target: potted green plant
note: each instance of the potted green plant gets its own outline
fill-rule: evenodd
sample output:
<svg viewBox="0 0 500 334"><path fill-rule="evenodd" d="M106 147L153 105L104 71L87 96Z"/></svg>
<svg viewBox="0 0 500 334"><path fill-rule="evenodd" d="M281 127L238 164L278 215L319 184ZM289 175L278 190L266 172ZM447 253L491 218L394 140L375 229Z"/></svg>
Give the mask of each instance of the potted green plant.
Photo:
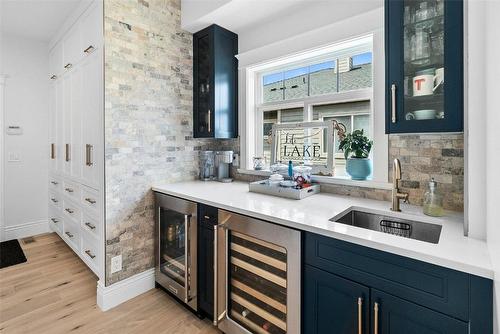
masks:
<svg viewBox="0 0 500 334"><path fill-rule="evenodd" d="M349 133L339 142L339 149L343 151L346 161L346 172L350 175L353 180L366 180L368 176L372 173L372 164L369 158L370 152L373 145L373 141L366 137L363 130L355 130L351 133Z"/></svg>

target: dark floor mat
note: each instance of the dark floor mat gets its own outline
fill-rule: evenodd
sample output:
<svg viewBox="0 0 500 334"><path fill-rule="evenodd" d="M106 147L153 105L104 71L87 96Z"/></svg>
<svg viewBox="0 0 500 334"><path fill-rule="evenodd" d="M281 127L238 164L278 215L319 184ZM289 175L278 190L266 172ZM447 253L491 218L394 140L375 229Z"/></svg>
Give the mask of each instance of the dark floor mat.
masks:
<svg viewBox="0 0 500 334"><path fill-rule="evenodd" d="M10 266L26 262L27 260L21 247L18 240L12 240L8 241L0 242L0 268L4 268Z"/></svg>

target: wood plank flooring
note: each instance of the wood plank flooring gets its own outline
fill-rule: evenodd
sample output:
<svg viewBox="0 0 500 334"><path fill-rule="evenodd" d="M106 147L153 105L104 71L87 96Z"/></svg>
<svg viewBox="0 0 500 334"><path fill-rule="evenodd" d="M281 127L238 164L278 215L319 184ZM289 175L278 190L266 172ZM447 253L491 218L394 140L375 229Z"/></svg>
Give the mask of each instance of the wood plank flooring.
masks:
<svg viewBox="0 0 500 334"><path fill-rule="evenodd" d="M34 236L34 241L21 244L27 258L27 262L0 270L0 333L34 333L39 334L48 333L52 334L65 333L114 333L125 334L134 333L147 334L151 333L188 334L212 334L221 333L207 320L200 320L163 291L154 289L106 312L102 312L96 304L96 290L97 278L55 233Z"/></svg>

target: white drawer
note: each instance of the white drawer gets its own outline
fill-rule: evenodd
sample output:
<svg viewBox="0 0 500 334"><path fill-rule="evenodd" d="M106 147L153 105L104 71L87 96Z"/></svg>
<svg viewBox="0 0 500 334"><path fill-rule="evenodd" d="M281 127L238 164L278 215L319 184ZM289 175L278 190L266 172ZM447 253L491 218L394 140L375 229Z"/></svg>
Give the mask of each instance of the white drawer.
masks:
<svg viewBox="0 0 500 334"><path fill-rule="evenodd" d="M62 190L65 195L69 198L73 199L75 202L79 202L81 191L80 189L80 185L71 181L64 180L63 184L63 188Z"/></svg>
<svg viewBox="0 0 500 334"><path fill-rule="evenodd" d="M49 189L55 191L60 191L62 188L62 182L60 179L60 178L50 175L49 176Z"/></svg>
<svg viewBox="0 0 500 334"><path fill-rule="evenodd" d="M54 207L52 208L60 209L63 201L62 196L59 192L53 191L49 191L49 207Z"/></svg>
<svg viewBox="0 0 500 334"><path fill-rule="evenodd" d="M76 224L69 220L65 219L63 223L63 237L66 242L75 250L75 252L79 253L80 247L80 236L79 231L80 229L79 225Z"/></svg>
<svg viewBox="0 0 500 334"><path fill-rule="evenodd" d="M95 240L83 237L81 239L81 254L83 259L89 266L98 276L99 273L99 269L98 271L100 260L101 255L99 249L98 244Z"/></svg>
<svg viewBox="0 0 500 334"><path fill-rule="evenodd" d="M82 186L81 191L81 204L85 211L89 210L94 216L99 217L99 212L102 205L99 192L95 190L85 186Z"/></svg>
<svg viewBox="0 0 500 334"><path fill-rule="evenodd" d="M79 224L81 217L81 211L78 205L74 202L70 200L66 199L63 199L62 210L64 216L70 218L75 224Z"/></svg>
<svg viewBox="0 0 500 334"><path fill-rule="evenodd" d="M51 208L49 210L49 225L51 229L52 230L56 232L57 234L62 235L63 227L63 222L59 211Z"/></svg>
<svg viewBox="0 0 500 334"><path fill-rule="evenodd" d="M99 238L100 225L100 220L92 217L85 213L82 213L81 225L82 235L85 234L92 238Z"/></svg>

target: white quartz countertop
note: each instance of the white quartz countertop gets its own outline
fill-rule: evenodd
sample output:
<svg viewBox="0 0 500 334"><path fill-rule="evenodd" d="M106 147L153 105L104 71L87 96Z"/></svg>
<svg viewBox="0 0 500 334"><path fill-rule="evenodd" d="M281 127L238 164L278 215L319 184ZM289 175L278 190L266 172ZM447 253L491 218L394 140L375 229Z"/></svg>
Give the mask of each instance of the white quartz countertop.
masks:
<svg viewBox="0 0 500 334"><path fill-rule="evenodd" d="M250 216L286 226L319 234L434 264L483 277L492 279L494 274L491 264L486 242L463 236L463 216L448 211L446 217L436 218L425 216L420 207L402 204L402 213L394 213L389 210L390 202L364 199L325 193L317 194L301 200L295 200L248 192L248 183L238 182L228 183L193 181L153 186L154 191L217 207L226 210ZM338 215L351 208L362 208L366 211L442 225L442 229L439 243L435 244L396 236L357 227L328 221Z"/></svg>

